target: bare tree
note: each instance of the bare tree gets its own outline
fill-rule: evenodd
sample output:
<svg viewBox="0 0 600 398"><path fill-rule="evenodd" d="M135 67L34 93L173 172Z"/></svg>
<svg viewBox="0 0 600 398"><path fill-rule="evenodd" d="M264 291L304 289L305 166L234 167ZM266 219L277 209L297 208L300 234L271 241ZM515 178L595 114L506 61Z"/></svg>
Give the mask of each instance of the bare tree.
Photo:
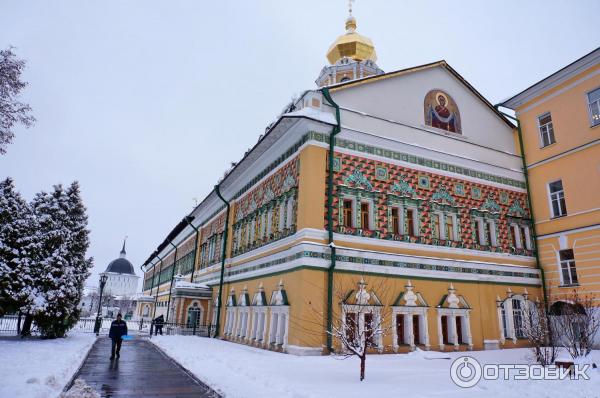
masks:
<svg viewBox="0 0 600 398"><path fill-rule="evenodd" d="M349 292L338 288L336 290L338 301L341 307L341 314L333 319L331 332L329 332L338 344L333 354L342 358L357 356L360 361L360 381L365 380L366 358L369 352L384 350L383 338L391 334L392 326L390 320L388 306L383 306L378 295L386 295L385 285L383 284L369 290L363 277L356 283L357 289Z"/></svg>
<svg viewBox="0 0 600 398"><path fill-rule="evenodd" d="M27 86L27 83L21 80L21 74L25 67L25 61L18 59L13 52L13 47L4 50L0 50L0 154L5 154L7 146L11 143L14 137L14 133L13 129L14 125L19 123L29 128L35 121L35 118L30 114L31 110L30 105L20 102L17 98L22 90Z"/></svg>
<svg viewBox="0 0 600 398"><path fill-rule="evenodd" d="M567 296L565 300L554 303L550 309L553 330L557 335L558 340L567 351L571 355L573 359L587 356L592 350L595 338L600 328L600 308L594 305L594 297L589 295L585 296L580 295L577 290L573 290L573 293Z"/></svg>
<svg viewBox="0 0 600 398"><path fill-rule="evenodd" d="M547 311L544 305L538 300L534 301L526 301L527 304L523 310L524 320L522 329L524 337L528 339L530 346L536 360L540 365L545 366L553 364L558 354L558 345L554 333L553 333Z"/></svg>

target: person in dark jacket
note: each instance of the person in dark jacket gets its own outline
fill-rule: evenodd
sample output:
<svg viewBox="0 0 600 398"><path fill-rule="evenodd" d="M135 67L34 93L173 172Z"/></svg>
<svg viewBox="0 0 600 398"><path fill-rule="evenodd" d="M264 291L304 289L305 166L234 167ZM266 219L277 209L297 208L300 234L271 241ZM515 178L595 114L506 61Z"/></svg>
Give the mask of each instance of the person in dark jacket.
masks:
<svg viewBox="0 0 600 398"><path fill-rule="evenodd" d="M112 322L110 328L109 332L109 336L112 340L111 360L115 358L115 353L117 358L121 357L120 356L120 352L122 341L122 337L128 334L127 326L126 322L123 321L120 313L119 313L116 320Z"/></svg>
<svg viewBox="0 0 600 398"><path fill-rule="evenodd" d="M159 332L161 336L162 334L162 330L164 322L164 317L165 316L161 315L154 319L155 327L155 333L153 334L157 335Z"/></svg>

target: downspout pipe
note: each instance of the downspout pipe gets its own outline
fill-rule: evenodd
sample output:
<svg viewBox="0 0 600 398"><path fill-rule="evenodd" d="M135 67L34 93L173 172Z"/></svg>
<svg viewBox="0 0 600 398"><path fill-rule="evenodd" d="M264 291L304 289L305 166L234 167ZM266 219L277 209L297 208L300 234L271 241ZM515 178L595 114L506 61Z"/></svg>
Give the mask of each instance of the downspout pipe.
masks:
<svg viewBox="0 0 600 398"><path fill-rule="evenodd" d="M335 110L336 124L333 128L329 136L328 170L327 183L327 221L328 243L331 253L331 261L328 269L327 288L327 328L326 332L327 340L327 348L330 354L333 352L333 341L332 337L333 329L333 286L334 272L336 264L336 248L333 237L333 188L334 184L333 173L334 159L335 137L341 130L340 111L339 105L332 99L328 88L322 88L321 91L325 99Z"/></svg>
<svg viewBox="0 0 600 398"><path fill-rule="evenodd" d="M200 232L199 228L195 227L192 223L187 217L186 220L190 226L190 227L194 229L196 233L195 243L194 250L195 255L194 256L194 261L190 280L193 284L193 279L198 257L198 252L199 232Z"/></svg>
<svg viewBox="0 0 600 398"><path fill-rule="evenodd" d="M159 291L160 283L160 275L162 271L163 260L164 259L157 255L156 253L156 257L160 260L160 265L159 272L158 276L159 280L156 286L156 291L153 315L152 319L155 319L156 310L157 304L157 300ZM153 285L154 283L154 275L153 277ZM156 265L155 263L154 267L155 269ZM153 287L151 290L152 295L152 291Z"/></svg>
<svg viewBox="0 0 600 398"><path fill-rule="evenodd" d="M534 252L536 262L536 266L540 272L543 296L546 310L548 310L548 300L544 270L541 266L538 249L537 240L537 234L533 206L532 207L530 184L524 148L521 125L519 119L504 112L499 109L501 105L498 104L494 106L499 113L512 120L516 123L523 170L526 184L527 195L532 225L532 239L535 245Z"/></svg>
<svg viewBox="0 0 600 398"><path fill-rule="evenodd" d="M222 295L223 285L224 279L225 261L228 236L228 228L230 212L230 202L224 199L220 192L220 183L215 186L215 192L219 198L223 201L226 206L226 212L224 228L224 234L222 247L220 276L218 296L217 307L217 312L215 330L214 338L218 337L219 333L222 302Z"/></svg>
<svg viewBox="0 0 600 398"><path fill-rule="evenodd" d="M172 270L170 283L169 294L167 312L166 322L168 322L169 318L170 307L173 282L175 271L176 266L177 256L178 247L171 241L169 243L175 248L173 264L173 268Z"/></svg>

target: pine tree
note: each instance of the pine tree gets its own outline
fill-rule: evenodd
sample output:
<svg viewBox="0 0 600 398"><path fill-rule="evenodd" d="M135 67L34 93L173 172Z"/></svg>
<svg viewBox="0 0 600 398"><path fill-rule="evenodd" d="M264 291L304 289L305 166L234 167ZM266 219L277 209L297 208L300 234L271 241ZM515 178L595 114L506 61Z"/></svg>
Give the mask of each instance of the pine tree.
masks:
<svg viewBox="0 0 600 398"><path fill-rule="evenodd" d="M38 236L40 243L40 260L37 266L40 271L39 283L30 293L30 305L27 309L33 316L42 336L50 338L61 337L76 323L79 317L78 304L81 298L84 282L92 265L92 258L86 259L85 254L89 245L86 213L80 196L78 183L74 182L66 192L61 185L55 186L52 193L40 192L33 200L32 207L39 223Z"/></svg>
<svg viewBox="0 0 600 398"><path fill-rule="evenodd" d="M36 283L32 265L35 261L36 247L35 233L36 227L36 221L28 204L15 189L13 180L9 178L0 182L0 316L17 311L26 304L29 298L28 289Z"/></svg>

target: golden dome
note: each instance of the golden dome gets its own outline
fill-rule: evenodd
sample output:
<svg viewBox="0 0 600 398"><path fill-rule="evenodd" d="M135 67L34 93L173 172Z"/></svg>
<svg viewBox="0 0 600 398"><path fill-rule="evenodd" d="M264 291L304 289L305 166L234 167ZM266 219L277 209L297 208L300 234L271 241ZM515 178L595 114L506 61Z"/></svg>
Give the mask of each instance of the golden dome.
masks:
<svg viewBox="0 0 600 398"><path fill-rule="evenodd" d="M356 32L356 20L351 14L346 21L346 33L338 37L330 47L327 53L328 60L331 64L335 64L338 60L344 57L348 57L357 61L367 60L376 61L377 59L375 48L371 40L365 36L361 35Z"/></svg>

